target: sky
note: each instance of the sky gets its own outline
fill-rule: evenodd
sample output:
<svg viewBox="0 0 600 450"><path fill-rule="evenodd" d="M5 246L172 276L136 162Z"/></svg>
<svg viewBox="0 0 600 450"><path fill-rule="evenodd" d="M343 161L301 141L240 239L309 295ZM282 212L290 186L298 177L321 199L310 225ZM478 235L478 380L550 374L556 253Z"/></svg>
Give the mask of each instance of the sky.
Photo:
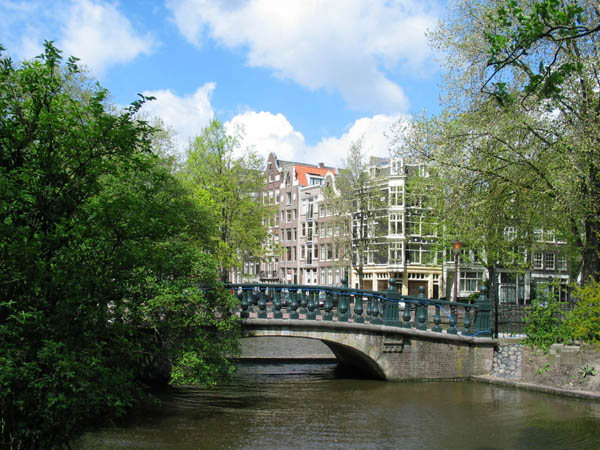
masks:
<svg viewBox="0 0 600 450"><path fill-rule="evenodd" d="M44 40L52 40L65 56L76 55L94 78L110 91L116 104L125 106L136 99L138 92L157 99L144 105L144 113L151 117L158 117L175 132L177 150L183 156L189 144L213 118L221 120L230 132L241 132L241 148L249 147L265 157L272 151L282 160L341 166L352 142L362 138L365 151L372 156L389 156L391 126L425 110L431 114L439 111L440 65L426 38L427 30L433 30L444 13L444 0L114 0L0 0L0 43L16 62L41 54Z"/></svg>

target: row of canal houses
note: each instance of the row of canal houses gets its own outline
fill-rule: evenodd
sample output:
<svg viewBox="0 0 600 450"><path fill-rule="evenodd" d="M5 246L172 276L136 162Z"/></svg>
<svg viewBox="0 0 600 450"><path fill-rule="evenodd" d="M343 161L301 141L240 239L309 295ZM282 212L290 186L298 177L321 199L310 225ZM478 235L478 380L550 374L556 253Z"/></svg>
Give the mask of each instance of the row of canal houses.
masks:
<svg viewBox="0 0 600 450"><path fill-rule="evenodd" d="M264 253L260 258L247 258L240 269L231 271L230 282L250 282L339 286L345 277L350 286L358 288L359 280L357 273L339 251L336 244L344 232L334 219L334 213L325 201L324 190L326 186L335 187L336 169L320 163L315 165L297 162L279 160L273 152L267 159L263 202L273 206L273 215L265 224L269 231ZM363 289L387 290L391 278L395 278L403 295L418 295L420 285L424 287L428 298L452 298L454 279L454 258L452 252L434 251L432 240L421 222L423 216L414 209L419 207L410 201L406 192L407 181L412 176L424 173L424 166L404 158L371 158L367 169L371 177L385 195L387 205L385 209L387 228L372 245L364 268ZM504 304L528 304L535 295L536 287L550 280L556 280L565 287L569 280L566 258L561 252L562 243L557 241L552 233L544 233L541 229L536 237L539 244L525 254L529 268L517 271L502 268L497 271L498 300ZM468 250L464 250L459 258L458 297L465 298L477 292L487 277L487 270L474 262ZM506 231L509 235L512 230L508 226Z"/></svg>

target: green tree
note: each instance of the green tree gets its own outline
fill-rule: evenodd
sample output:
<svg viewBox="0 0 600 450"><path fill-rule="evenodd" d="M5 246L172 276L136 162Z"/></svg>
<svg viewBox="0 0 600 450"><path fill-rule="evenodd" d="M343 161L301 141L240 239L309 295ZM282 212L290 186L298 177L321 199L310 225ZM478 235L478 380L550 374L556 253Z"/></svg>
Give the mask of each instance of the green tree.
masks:
<svg viewBox="0 0 600 450"><path fill-rule="evenodd" d="M339 249L342 259L348 261L359 277L359 287L363 288L364 273L365 267L369 262L369 253L375 257L383 257L387 259L387 246L384 240L387 233L387 215L385 209L387 191L383 191L379 185L377 174L369 174L368 169L367 159L363 146L363 140L359 139L351 144L344 166L336 177L335 188L327 186L324 192L326 204L336 212L334 221L336 227L343 231L335 243Z"/></svg>
<svg viewBox="0 0 600 450"><path fill-rule="evenodd" d="M542 216L547 212L540 206L552 204L549 200L529 195L528 191L515 189L516 177L521 177L517 182L526 182L513 166L505 164L512 152L505 123L487 124L483 132L478 122L484 113L482 109L476 118L466 115L458 119L451 119L447 117L433 118L414 123L410 133L404 133L399 152L414 152L422 161L426 162L427 172L425 177L413 177L408 181L407 190L412 190L421 195L430 219L427 224L433 228L428 234L436 236L435 246L438 251L449 251L453 241L460 240L463 250L460 262L481 264L488 272L490 300L495 301L496 292L496 270L500 267L518 270L530 266L526 256L533 242L534 230L544 223L547 227L552 221ZM503 137L508 144L507 149L498 144L492 136ZM560 226L557 222L552 224L552 229Z"/></svg>
<svg viewBox="0 0 600 450"><path fill-rule="evenodd" d="M259 256L266 237L265 219L271 215L271 209L262 203L261 193L264 187L264 162L255 152L247 150L242 156L238 156L239 138L228 134L222 123L215 119L195 138L190 147L183 172L183 178L193 191L197 201L207 204L212 214L212 219L219 232L215 239L222 281L227 281L229 268L239 267L245 256Z"/></svg>
<svg viewBox="0 0 600 450"><path fill-rule="evenodd" d="M445 101L446 110L442 116L420 122L420 137L413 150L426 160L449 166L458 171L460 179L485 187L482 208L474 204L476 214L486 216L500 194L508 196L509 201L501 203L506 226L515 222L526 232L526 223L535 219L537 227L556 230L569 244L570 254L584 282L600 275L600 181L598 174L600 155L600 105L598 45L595 38L600 17L594 1L514 0L472 2L465 0L452 2L449 18L432 34L432 43L446 56ZM462 199L469 204L468 189Z"/></svg>
<svg viewBox="0 0 600 450"><path fill-rule="evenodd" d="M108 91L85 80L72 57L64 66L59 51L50 43L46 43L44 55L16 66L8 57L0 60L0 437L5 448L62 448L86 426L118 418L146 398L145 389L138 379L148 358L161 357L174 368L174 380L211 383L233 370L226 356L235 352L238 333L235 320L227 315L232 299L216 282L216 263L208 252L214 228L207 210L190 201L188 191L173 177L170 165L151 151L154 128L134 117L146 99L142 98L120 113L107 102Z"/></svg>

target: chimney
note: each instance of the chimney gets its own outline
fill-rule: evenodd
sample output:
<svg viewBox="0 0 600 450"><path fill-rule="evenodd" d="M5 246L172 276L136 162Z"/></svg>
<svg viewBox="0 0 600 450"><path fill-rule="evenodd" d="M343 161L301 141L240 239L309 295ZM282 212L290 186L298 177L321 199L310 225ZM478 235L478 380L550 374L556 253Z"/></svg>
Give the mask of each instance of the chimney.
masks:
<svg viewBox="0 0 600 450"><path fill-rule="evenodd" d="M317 165L319 165L319 168L324 168L324 164L325 163L321 162Z"/></svg>

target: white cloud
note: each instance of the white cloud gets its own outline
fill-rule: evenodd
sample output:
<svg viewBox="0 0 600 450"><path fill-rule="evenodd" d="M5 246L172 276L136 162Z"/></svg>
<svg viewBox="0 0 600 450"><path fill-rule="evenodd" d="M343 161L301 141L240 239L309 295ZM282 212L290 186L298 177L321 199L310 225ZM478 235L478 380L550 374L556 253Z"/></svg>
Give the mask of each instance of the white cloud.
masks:
<svg viewBox="0 0 600 450"><path fill-rule="evenodd" d="M250 111L236 116L230 121L225 124L231 133L237 125L244 130L244 136L241 143L243 148L250 147L266 158L269 153L273 152L281 159L315 164L321 162L331 166L341 167L352 142L362 138L365 151L370 156L389 156L389 143L384 133L388 133L392 124L406 117L401 115L378 115L357 119L342 136L325 138L313 146L307 145L304 136L293 127L284 115L267 112L258 112Z"/></svg>
<svg viewBox="0 0 600 450"><path fill-rule="evenodd" d="M406 111L408 102L402 87L387 77L386 70L420 72L432 54L425 37L425 29L434 27L436 20L434 7L418 0L375 1L353 0L333 0L325 2L306 1L252 0L238 2L206 0L170 0L168 4L172 12L174 21L185 38L198 46L208 37L230 48L240 47L248 50L248 63L253 66L271 68L278 77L292 80L310 89L338 90L350 106L356 109L390 113Z"/></svg>
<svg viewBox="0 0 600 450"><path fill-rule="evenodd" d="M278 158L285 160L294 160L302 151L306 146L304 136L299 132L295 130L287 119L283 114L275 114L268 112L258 112L250 111L237 115L225 124L226 128L230 134L234 133L237 128L241 133L241 137L240 148L251 148L266 158L269 153L273 152L277 154Z"/></svg>
<svg viewBox="0 0 600 450"><path fill-rule="evenodd" d="M339 138L333 137L323 139L313 148L307 152L307 157L311 163L315 158L321 161L325 158L325 162L331 165L338 166L343 166L350 147L352 143L362 138L363 140L363 149L367 156L389 157L390 153L389 149L390 145L388 138L391 126L396 122L400 120L405 120L408 116L400 115L387 115L379 114L371 117L367 117L361 118L355 121L346 133Z"/></svg>
<svg viewBox="0 0 600 450"><path fill-rule="evenodd" d="M210 101L212 93L215 88L215 83L206 83L190 95L179 97L170 90L164 90L144 91L143 95L156 97L156 99L145 103L142 109L143 113L151 117L159 117L167 127L172 128L176 133L176 146L181 154L184 154L191 139L201 133L202 129L206 127L213 118L214 114Z"/></svg>
<svg viewBox="0 0 600 450"><path fill-rule="evenodd" d="M67 56L73 55L81 59L81 63L89 67L95 76L100 77L109 66L128 62L143 54L150 54L157 44L152 35L148 33L141 33L135 30L128 18L119 11L118 4L99 0L65 0L61 1L16 1L0 3L0 40L16 59L29 59L41 53L44 39L55 41L58 48Z"/></svg>
<svg viewBox="0 0 600 450"><path fill-rule="evenodd" d="M136 32L127 18L118 11L116 5L88 0L77 0L69 11L69 17L63 28L63 37L60 44L67 54L74 55L81 59L97 76L101 75L107 66L127 62L142 54L150 54L155 44L154 40L150 34L141 35Z"/></svg>

